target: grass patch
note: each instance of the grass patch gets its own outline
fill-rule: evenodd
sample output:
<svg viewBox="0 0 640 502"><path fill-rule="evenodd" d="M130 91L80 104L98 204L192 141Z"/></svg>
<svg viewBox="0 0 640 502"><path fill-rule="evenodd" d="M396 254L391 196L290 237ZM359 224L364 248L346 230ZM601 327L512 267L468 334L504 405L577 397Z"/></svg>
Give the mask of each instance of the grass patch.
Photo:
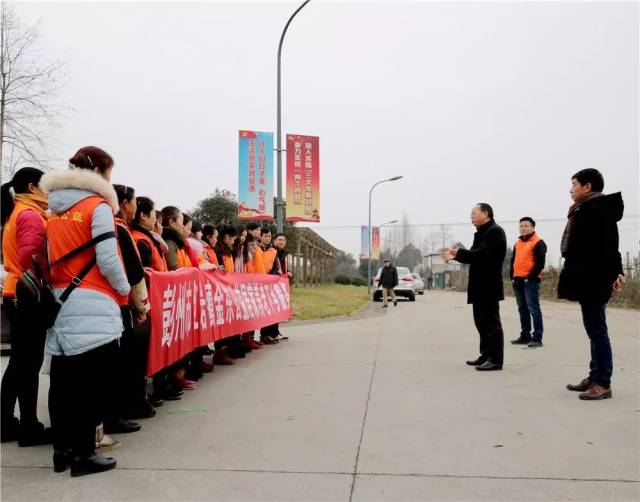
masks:
<svg viewBox="0 0 640 502"><path fill-rule="evenodd" d="M366 287L333 284L320 286L314 288L296 287L291 289L292 293L293 320L304 320L321 319L339 316L350 315L368 302L368 296Z"/></svg>

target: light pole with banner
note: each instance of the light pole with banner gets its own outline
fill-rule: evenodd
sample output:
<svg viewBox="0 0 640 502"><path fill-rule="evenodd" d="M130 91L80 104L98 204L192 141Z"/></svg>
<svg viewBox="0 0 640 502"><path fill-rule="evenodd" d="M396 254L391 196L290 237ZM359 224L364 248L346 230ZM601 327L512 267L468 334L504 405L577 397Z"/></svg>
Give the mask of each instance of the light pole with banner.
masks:
<svg viewBox="0 0 640 502"><path fill-rule="evenodd" d="M372 186L369 193L368 220L368 264L367 289L369 296L371 293L371 271L372 249L372 240L371 217L371 209L372 193L374 188L382 183L400 180L404 176L396 176L391 178L379 181Z"/></svg>
<svg viewBox="0 0 640 502"><path fill-rule="evenodd" d="M305 0L294 12L289 19L286 24L281 35L278 48L277 67L277 131L276 136L277 182L276 215L276 224L278 233L283 232L283 219L284 221L283 207L284 203L282 197L282 155L281 132L281 55L284 38L289 26L293 19L311 0Z"/></svg>

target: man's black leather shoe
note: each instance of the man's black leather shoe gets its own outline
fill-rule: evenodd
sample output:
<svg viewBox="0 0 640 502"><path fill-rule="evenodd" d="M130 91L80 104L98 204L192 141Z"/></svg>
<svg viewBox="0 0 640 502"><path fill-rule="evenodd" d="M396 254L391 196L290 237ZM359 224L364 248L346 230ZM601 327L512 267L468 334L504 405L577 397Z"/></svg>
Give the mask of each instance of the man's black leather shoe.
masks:
<svg viewBox="0 0 640 502"><path fill-rule="evenodd" d="M65 450L55 450L53 456L54 472L58 473L63 472L68 468L72 461L72 453L70 449Z"/></svg>
<svg viewBox="0 0 640 502"><path fill-rule="evenodd" d="M531 337L525 337L521 336L517 339L513 340L512 339L510 343L516 345L526 345L531 341Z"/></svg>
<svg viewBox="0 0 640 502"><path fill-rule="evenodd" d="M99 454L95 454L89 457L74 457L71 463L71 476L76 477L110 470L116 467L116 460L110 457L105 457Z"/></svg>
<svg viewBox="0 0 640 502"><path fill-rule="evenodd" d="M480 356L475 360L470 360L466 361L466 364L472 366L479 366L483 364L486 360L484 357Z"/></svg>
<svg viewBox="0 0 640 502"><path fill-rule="evenodd" d="M498 371L503 369L502 365L499 365L490 361L491 360L488 360L482 364L481 365L476 367L476 370L481 371Z"/></svg>
<svg viewBox="0 0 640 502"><path fill-rule="evenodd" d="M141 427L138 423L122 418L114 422L104 422L104 432L107 434L131 433L139 431Z"/></svg>

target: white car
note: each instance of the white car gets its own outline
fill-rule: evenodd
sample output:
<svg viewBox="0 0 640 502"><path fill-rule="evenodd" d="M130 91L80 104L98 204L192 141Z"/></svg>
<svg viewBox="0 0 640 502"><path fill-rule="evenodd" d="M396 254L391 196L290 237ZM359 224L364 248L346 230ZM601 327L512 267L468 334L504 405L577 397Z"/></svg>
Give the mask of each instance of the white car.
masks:
<svg viewBox="0 0 640 502"><path fill-rule="evenodd" d="M404 297L409 299L409 301L415 301L416 290L415 289L415 281L410 271L407 267L397 267L398 280L399 284L394 288L394 292L397 297ZM382 301L382 289L379 283L380 276L382 268L380 268L377 273L374 279L374 284L377 289L374 292L373 301Z"/></svg>
<svg viewBox="0 0 640 502"><path fill-rule="evenodd" d="M415 282L415 289L416 293L420 295L424 295L425 284L423 279L421 278L419 274L414 272L410 275L414 278Z"/></svg>

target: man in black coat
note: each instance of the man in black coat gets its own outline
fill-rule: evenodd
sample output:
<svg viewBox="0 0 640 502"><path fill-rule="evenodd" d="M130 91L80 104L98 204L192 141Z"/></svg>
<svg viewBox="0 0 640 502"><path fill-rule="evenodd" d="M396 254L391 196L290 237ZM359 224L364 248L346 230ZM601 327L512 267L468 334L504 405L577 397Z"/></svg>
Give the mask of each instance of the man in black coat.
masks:
<svg viewBox="0 0 640 502"><path fill-rule="evenodd" d="M392 263L390 259L385 259L384 264L381 270L379 282L383 290L383 301L384 303L383 308L388 307L388 296L390 295L395 306L397 306L397 299L395 295L394 289L399 283L397 271L396 267Z"/></svg>
<svg viewBox="0 0 640 502"><path fill-rule="evenodd" d="M441 257L446 261L455 260L461 263L470 264L468 290L468 303L473 305L474 321L480 336L480 356L475 360L467 361L467 365L474 366L480 371L502 370L503 362L504 338L499 311L499 301L504 300L504 291L502 271L507 245L505 232L494 220L493 210L489 204L479 203L472 209L471 220L477 230L470 250L452 248L442 252Z"/></svg>
<svg viewBox="0 0 640 502"><path fill-rule="evenodd" d="M558 297L580 303L584 326L590 340L591 356L589 376L576 385L567 385L568 390L581 392L580 399L595 400L611 398L610 382L613 370L612 353L606 321L605 310L613 291L621 291L624 280L621 256L618 249L619 241L617 222L621 220L624 208L621 193L603 195L604 181L600 172L595 169L584 169L573 175L570 193L574 203L569 209L568 220L561 242L562 255L565 259L558 286Z"/></svg>

